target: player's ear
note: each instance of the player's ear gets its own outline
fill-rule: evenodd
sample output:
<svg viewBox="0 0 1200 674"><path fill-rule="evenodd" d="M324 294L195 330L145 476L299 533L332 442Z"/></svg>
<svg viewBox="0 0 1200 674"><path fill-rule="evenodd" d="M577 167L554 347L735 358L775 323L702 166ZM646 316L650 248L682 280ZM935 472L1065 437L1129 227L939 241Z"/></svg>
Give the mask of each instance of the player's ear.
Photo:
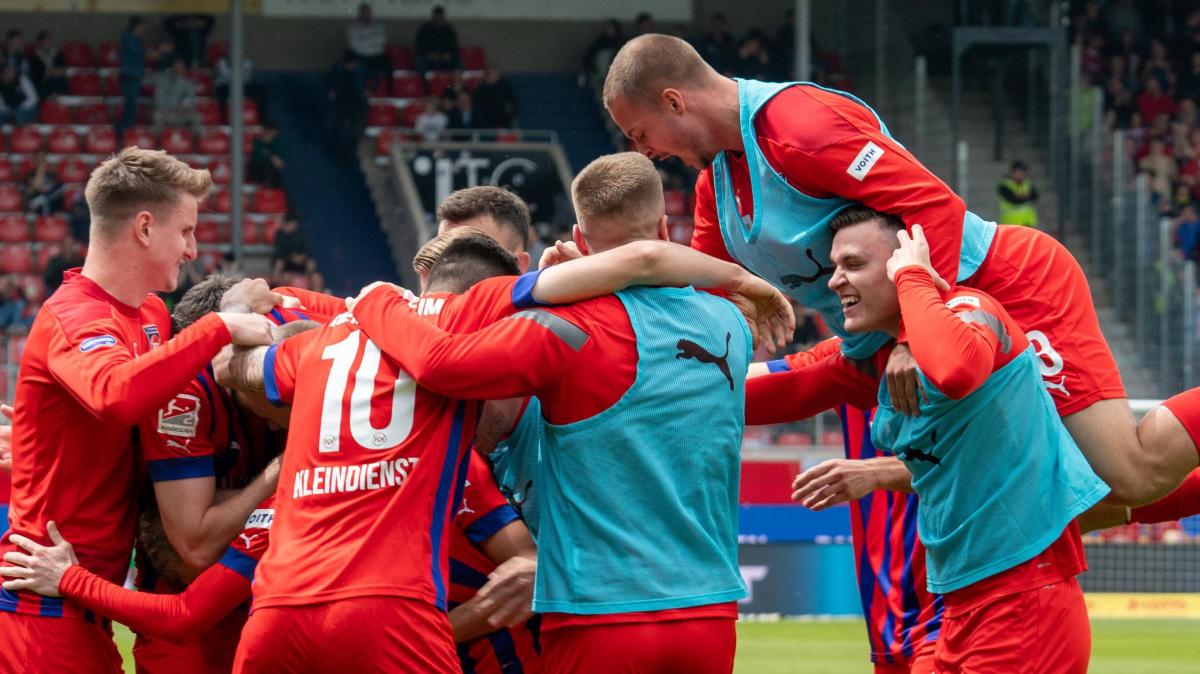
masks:
<svg viewBox="0 0 1200 674"><path fill-rule="evenodd" d="M581 253L584 255L589 255L590 253L586 240L581 228L578 224L574 224L572 228L572 239Z"/></svg>
<svg viewBox="0 0 1200 674"><path fill-rule="evenodd" d="M685 110L685 105L682 94L677 89L671 88L667 88L662 91L662 98L664 106L673 113L682 114Z"/></svg>
<svg viewBox="0 0 1200 674"><path fill-rule="evenodd" d="M659 220L657 230L657 238L662 241L671 241L669 230L667 223L668 222L667 215L664 213Z"/></svg>
<svg viewBox="0 0 1200 674"><path fill-rule="evenodd" d="M150 232L154 222L154 215L148 211L143 210L138 212L133 219L133 223L134 233L139 243L146 247L150 247Z"/></svg>
<svg viewBox="0 0 1200 674"><path fill-rule="evenodd" d="M529 270L530 262L530 254L525 251L516 252L517 265L520 272L524 273Z"/></svg>

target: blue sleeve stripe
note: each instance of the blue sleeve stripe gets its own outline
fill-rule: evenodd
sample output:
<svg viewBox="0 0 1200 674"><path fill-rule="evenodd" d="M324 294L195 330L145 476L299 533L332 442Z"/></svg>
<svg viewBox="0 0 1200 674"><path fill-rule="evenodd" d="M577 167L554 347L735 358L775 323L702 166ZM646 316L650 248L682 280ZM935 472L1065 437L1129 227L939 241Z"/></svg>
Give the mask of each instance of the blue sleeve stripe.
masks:
<svg viewBox="0 0 1200 674"><path fill-rule="evenodd" d="M273 345L268 348L264 359L263 370L263 377L265 392L268 401L277 406L282 407L287 405L281 399L275 370L277 345Z"/></svg>
<svg viewBox="0 0 1200 674"><path fill-rule="evenodd" d="M206 455L204 456L184 457L147 461L147 466L150 478L154 482L160 482L194 478L215 476L213 456Z"/></svg>
<svg viewBox="0 0 1200 674"><path fill-rule="evenodd" d="M230 546L219 561L219 563L242 576L248 580L253 581L254 574L258 561L252 557Z"/></svg>
<svg viewBox="0 0 1200 674"><path fill-rule="evenodd" d="M483 573L467 564L451 556L449 563L451 582L458 585L471 588L477 590L483 587L487 583L488 579L487 574Z"/></svg>
<svg viewBox="0 0 1200 674"><path fill-rule="evenodd" d="M279 310L280 309L276 308L270 311L270 316L273 318L277 325L282 325L288 322Z"/></svg>
<svg viewBox="0 0 1200 674"><path fill-rule="evenodd" d="M477 545L485 541L506 526L520 517L517 512L511 505L505 504L491 511L466 528L465 532L469 540Z"/></svg>
<svg viewBox="0 0 1200 674"><path fill-rule="evenodd" d="M791 369L785 359L778 359L767 361L766 364L770 373L775 373L788 371Z"/></svg>
<svg viewBox="0 0 1200 674"><path fill-rule="evenodd" d="M514 306L521 309L545 306L550 306L535 299L533 295L533 291L542 270L527 272L520 276L513 286L511 301Z"/></svg>

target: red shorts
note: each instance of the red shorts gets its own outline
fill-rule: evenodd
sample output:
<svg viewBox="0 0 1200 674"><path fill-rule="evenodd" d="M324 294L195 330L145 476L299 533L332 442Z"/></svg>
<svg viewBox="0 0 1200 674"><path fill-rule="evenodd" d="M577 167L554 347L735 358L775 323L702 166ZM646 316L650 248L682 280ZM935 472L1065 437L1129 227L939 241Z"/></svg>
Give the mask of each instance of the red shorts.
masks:
<svg viewBox="0 0 1200 674"><path fill-rule="evenodd" d="M729 674L733 669L736 646L736 618L709 617L654 622L612 623L544 628L541 635L543 672L547 674Z"/></svg>
<svg viewBox="0 0 1200 674"><path fill-rule="evenodd" d="M450 625L446 614L429 604L397 597L364 597L303 606L285 606L254 609L246 624L236 654L234 672L253 674L262 673L313 674L333 672L385 672L399 674L459 674L460 666Z"/></svg>
<svg viewBox="0 0 1200 674"><path fill-rule="evenodd" d="M227 674L232 670L234 658L242 627L247 619L244 611L239 610L223 620L215 629L188 641L179 643L154 638L139 634L134 644L133 653L137 674Z"/></svg>
<svg viewBox="0 0 1200 674"><path fill-rule="evenodd" d="M946 610L935 659L935 674L1086 674L1090 657L1091 635L1083 594L1074 576L1055 583L1027 591L1001 596L958 613Z"/></svg>
<svg viewBox="0 0 1200 674"><path fill-rule="evenodd" d="M1023 329L1038 354L1044 383L1062 417L1080 411L1101 400L1127 397L1116 362L1102 334L1086 278L1078 263L1065 247L1049 235L1028 227L1000 225L986 259L978 271L962 284L986 292L1000 302Z"/></svg>
<svg viewBox="0 0 1200 674"><path fill-rule="evenodd" d="M912 657L906 660L892 663L874 663L874 674L933 674L937 644L937 639L927 639L913 653Z"/></svg>
<svg viewBox="0 0 1200 674"><path fill-rule="evenodd" d="M67 618L55 618L0 612L0 672L16 674L122 674L122 659L113 641L111 629L89 621Z"/></svg>

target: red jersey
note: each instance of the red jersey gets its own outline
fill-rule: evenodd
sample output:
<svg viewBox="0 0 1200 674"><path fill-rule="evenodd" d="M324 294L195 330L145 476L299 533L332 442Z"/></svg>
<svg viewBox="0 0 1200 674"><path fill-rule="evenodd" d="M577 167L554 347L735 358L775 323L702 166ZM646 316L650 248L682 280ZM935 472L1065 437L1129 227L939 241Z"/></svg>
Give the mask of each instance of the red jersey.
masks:
<svg viewBox="0 0 1200 674"><path fill-rule="evenodd" d="M295 320L312 320L323 324L328 322L335 316L346 311L344 299L306 289L291 287L281 287L272 289L277 293L300 300L301 306L297 308L276 307L266 316L278 325L282 325Z"/></svg>
<svg viewBox="0 0 1200 674"><path fill-rule="evenodd" d="M66 538L72 542L81 564L114 583L125 579L133 544L137 505L138 463L132 441L135 426L185 386L231 337L218 316L207 315L165 344L161 335L170 334L170 320L163 302L151 294L138 308L125 305L75 270L65 273L64 282L39 311L27 340L16 390L13 441L14 471L10 518L13 531L47 545L46 522L54 520ZM52 616L84 617L84 613L61 599L3 592L0 596L0 610ZM7 539L0 544L0 553L16 549Z"/></svg>
<svg viewBox="0 0 1200 674"><path fill-rule="evenodd" d="M519 519L519 515L499 490L485 459L477 452L471 451L463 502L450 532L450 572L449 609L453 608L473 598L497 566L478 546L505 527ZM509 629L501 629L459 644L457 649L463 671L478 674L500 674L517 671L529 673L540 671L538 637L539 617L535 616L526 623Z"/></svg>
<svg viewBox="0 0 1200 674"><path fill-rule="evenodd" d="M447 605L449 528L461 498L468 463L465 458L474 434L480 405L438 396L419 386L359 330L353 317L344 313L322 328L294 336L267 350L263 381L270 401L292 406L292 420L276 498L279 514L275 525L274 542L259 567L255 590L255 607L307 605L364 596L397 596L430 603L444 610ZM425 313L426 319L453 331L475 331L509 308L512 279L490 279L462 295L427 295L426 301L437 299L437 312ZM495 312L481 311L479 307L496 307Z"/></svg>
<svg viewBox="0 0 1200 674"><path fill-rule="evenodd" d="M897 215L906 225L921 224L928 238L932 265L952 286L957 279L965 205L961 198L916 159L907 149L881 131L879 121L869 109L842 95L811 86L793 86L783 90L762 106L754 120L758 144L772 168L797 190L816 199L836 196L857 201L877 211ZM722 238L715 205L712 171L709 167L700 173L696 186L695 227L690 246L713 256L732 261ZM745 157L727 153L740 215L753 220L754 207ZM846 171L856 162L868 141L885 150L870 170L872 181L863 181Z"/></svg>

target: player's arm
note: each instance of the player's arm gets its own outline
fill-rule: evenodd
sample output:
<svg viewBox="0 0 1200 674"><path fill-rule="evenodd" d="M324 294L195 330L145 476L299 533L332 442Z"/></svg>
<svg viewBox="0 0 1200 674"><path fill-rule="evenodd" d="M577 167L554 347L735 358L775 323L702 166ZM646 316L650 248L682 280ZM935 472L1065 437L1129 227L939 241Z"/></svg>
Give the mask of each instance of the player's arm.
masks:
<svg viewBox="0 0 1200 674"><path fill-rule="evenodd" d="M853 362L837 351L801 368L748 379L746 383L746 422L749 426L792 422L810 417L842 404L850 404L867 410L876 404L879 381L879 360L887 356L885 352L877 355L867 364Z"/></svg>
<svg viewBox="0 0 1200 674"><path fill-rule="evenodd" d="M524 522L518 518L511 521L494 534L480 543L480 549L498 566L489 576L489 580L474 597L450 611L449 616L456 642L464 642L502 628L516 626L532 617L533 582L536 571L536 547ZM511 510L511 506L503 506Z"/></svg>
<svg viewBox="0 0 1200 674"><path fill-rule="evenodd" d="M273 290L282 296L294 298L300 303L299 309L310 311L317 315L324 316L335 316L345 311L344 299L306 289L294 287L278 287Z"/></svg>
<svg viewBox="0 0 1200 674"><path fill-rule="evenodd" d="M21 565L2 568L0 573L9 578L3 585L7 591L30 590L48 596L64 596L92 611L128 626L136 632L169 640L178 640L205 633L251 596L251 579L222 564L213 565L203 573L181 594L156 594L131 591L97 576L80 566L71 546L61 535L53 523L48 523L48 534L54 545L47 547L14 533L9 539L23 549L24 553L9 552L5 556L5 562Z"/></svg>
<svg viewBox="0 0 1200 674"><path fill-rule="evenodd" d="M901 460L895 457L879 457L867 459L833 459L824 461L800 473L793 482L792 500L800 503L811 510L818 511L840 504L859 499L876 490L912 492L911 474Z"/></svg>
<svg viewBox="0 0 1200 674"><path fill-rule="evenodd" d="M712 257L729 262L734 262L727 248L721 233L715 200L713 177L711 168L707 168L699 174L695 186L695 203L693 221L694 228L690 242L690 247Z"/></svg>
<svg viewBox="0 0 1200 674"><path fill-rule="evenodd" d="M751 378L776 373L799 369L817 362L829 356L840 352L841 342L840 338L831 337L807 349L777 359L752 363L748 369L747 378Z"/></svg>

